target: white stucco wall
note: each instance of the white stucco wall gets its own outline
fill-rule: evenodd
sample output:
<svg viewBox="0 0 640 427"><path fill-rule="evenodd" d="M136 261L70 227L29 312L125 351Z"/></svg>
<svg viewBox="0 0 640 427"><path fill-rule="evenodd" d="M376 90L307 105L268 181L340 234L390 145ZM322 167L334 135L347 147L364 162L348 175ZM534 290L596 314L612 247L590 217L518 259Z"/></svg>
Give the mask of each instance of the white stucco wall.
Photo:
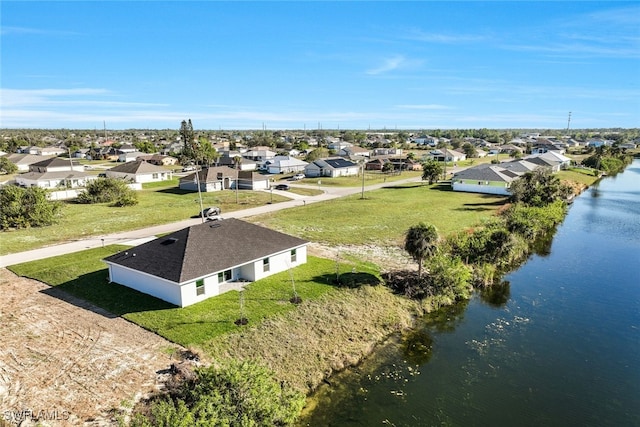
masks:
<svg viewBox="0 0 640 427"><path fill-rule="evenodd" d="M109 281L123 285L153 296L181 307L182 305L182 298L180 286L174 283L164 279L137 271L129 269L125 267L113 264L109 264Z"/></svg>
<svg viewBox="0 0 640 427"><path fill-rule="evenodd" d="M231 268L231 278L227 281L218 281L218 272L180 284L175 283L158 277L143 273L114 264L108 264L110 281L126 286L179 306L184 307L194 304L220 294L220 286L241 279L252 282L306 263L307 259L307 246L296 247L296 262L291 262L291 249L269 257L269 271L264 272L263 259L256 260L241 266ZM203 295L197 295L196 282L200 279L204 279L204 291Z"/></svg>
<svg viewBox="0 0 640 427"><path fill-rule="evenodd" d="M453 184L453 191L467 192L488 194L505 195L510 195L508 188L496 186L488 185L466 184L455 182Z"/></svg>

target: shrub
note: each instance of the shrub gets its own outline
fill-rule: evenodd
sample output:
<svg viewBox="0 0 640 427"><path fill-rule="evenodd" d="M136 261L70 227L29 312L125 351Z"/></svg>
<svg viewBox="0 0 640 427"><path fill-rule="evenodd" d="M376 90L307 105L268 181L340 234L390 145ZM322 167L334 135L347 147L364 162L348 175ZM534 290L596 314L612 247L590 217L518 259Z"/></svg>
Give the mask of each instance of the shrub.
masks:
<svg viewBox="0 0 640 427"><path fill-rule="evenodd" d="M47 190L37 187L24 188L12 185L8 185L0 188L0 229L37 227L50 225L54 223L61 206L60 202L50 201L47 196Z"/></svg>
<svg viewBox="0 0 640 427"><path fill-rule="evenodd" d="M472 290L471 281L472 276L470 268L465 265L459 258L448 255L439 254L427 260L428 279L430 286L434 289L434 293L448 297L454 300L466 299L470 298Z"/></svg>
<svg viewBox="0 0 640 427"><path fill-rule="evenodd" d="M196 379L185 383L183 390L171 399L164 397L154 402L151 407L151 415L148 419L138 415L132 424L137 427L156 426L163 427L186 426L291 426L299 415L305 401L304 395L293 390L290 386L276 381L269 370L252 362L239 362L233 361L219 366L214 365L196 370Z"/></svg>
<svg viewBox="0 0 640 427"><path fill-rule="evenodd" d="M503 215L506 221L506 227L510 232L517 233L529 240L533 240L553 230L553 228L563 220L566 212L566 204L561 201L556 201L549 205L544 207L530 207L519 204L514 204L504 211Z"/></svg>
<svg viewBox="0 0 640 427"><path fill-rule="evenodd" d="M76 200L80 203L92 204L95 203L112 203L117 207L134 205L138 203L137 196L133 190L128 187L125 181L113 178L100 178L89 182L86 186L86 191L80 194Z"/></svg>

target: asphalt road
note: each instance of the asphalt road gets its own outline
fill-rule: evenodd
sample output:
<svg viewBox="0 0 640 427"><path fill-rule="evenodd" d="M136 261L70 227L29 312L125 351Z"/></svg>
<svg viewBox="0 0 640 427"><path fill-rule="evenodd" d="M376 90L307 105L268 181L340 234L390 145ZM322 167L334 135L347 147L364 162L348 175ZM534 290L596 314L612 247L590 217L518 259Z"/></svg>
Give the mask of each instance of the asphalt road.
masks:
<svg viewBox="0 0 640 427"><path fill-rule="evenodd" d="M0 267L66 254L113 244L126 244L137 245L158 235L173 232L202 222L202 218L197 218L134 230L111 234L94 236L60 244L18 253L8 254L0 257ZM323 201L360 193L363 187L324 187L315 185L291 184L291 186L305 187L324 190L322 194L315 196L301 196L291 192L274 190L274 192L291 198L291 200L222 214L222 218L242 218ZM364 188L364 192L388 186L411 182L418 182L422 180L418 177L368 186Z"/></svg>

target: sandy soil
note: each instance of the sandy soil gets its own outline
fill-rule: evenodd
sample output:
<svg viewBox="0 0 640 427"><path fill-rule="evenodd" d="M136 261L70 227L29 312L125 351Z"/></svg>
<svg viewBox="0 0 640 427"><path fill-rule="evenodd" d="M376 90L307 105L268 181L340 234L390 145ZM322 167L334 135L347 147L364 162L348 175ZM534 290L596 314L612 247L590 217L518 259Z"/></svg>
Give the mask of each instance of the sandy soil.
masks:
<svg viewBox="0 0 640 427"><path fill-rule="evenodd" d="M114 409L132 406L134 400L161 387L166 376L162 374L172 363L174 344L125 320L37 281L21 278L2 267L0 271L0 425L17 425L21 417L39 417L40 425L51 426L82 425L98 426L115 424Z"/></svg>

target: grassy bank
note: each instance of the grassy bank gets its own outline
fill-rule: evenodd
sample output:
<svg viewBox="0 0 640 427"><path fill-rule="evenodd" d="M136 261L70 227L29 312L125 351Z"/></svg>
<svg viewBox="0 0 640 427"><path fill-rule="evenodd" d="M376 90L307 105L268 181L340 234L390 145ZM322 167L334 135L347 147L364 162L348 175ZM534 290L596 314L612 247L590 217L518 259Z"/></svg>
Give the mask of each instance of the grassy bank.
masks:
<svg viewBox="0 0 640 427"><path fill-rule="evenodd" d="M340 290L326 295L319 299L306 301L295 310L269 319L240 333L227 334L216 340L210 340L200 347L201 352L219 361L230 360L257 361L271 369L278 380L284 381L303 393L313 390L334 372L356 364L369 354L379 344L392 333L411 327L419 305L415 302L393 295L387 287L363 285L357 288Z"/></svg>

